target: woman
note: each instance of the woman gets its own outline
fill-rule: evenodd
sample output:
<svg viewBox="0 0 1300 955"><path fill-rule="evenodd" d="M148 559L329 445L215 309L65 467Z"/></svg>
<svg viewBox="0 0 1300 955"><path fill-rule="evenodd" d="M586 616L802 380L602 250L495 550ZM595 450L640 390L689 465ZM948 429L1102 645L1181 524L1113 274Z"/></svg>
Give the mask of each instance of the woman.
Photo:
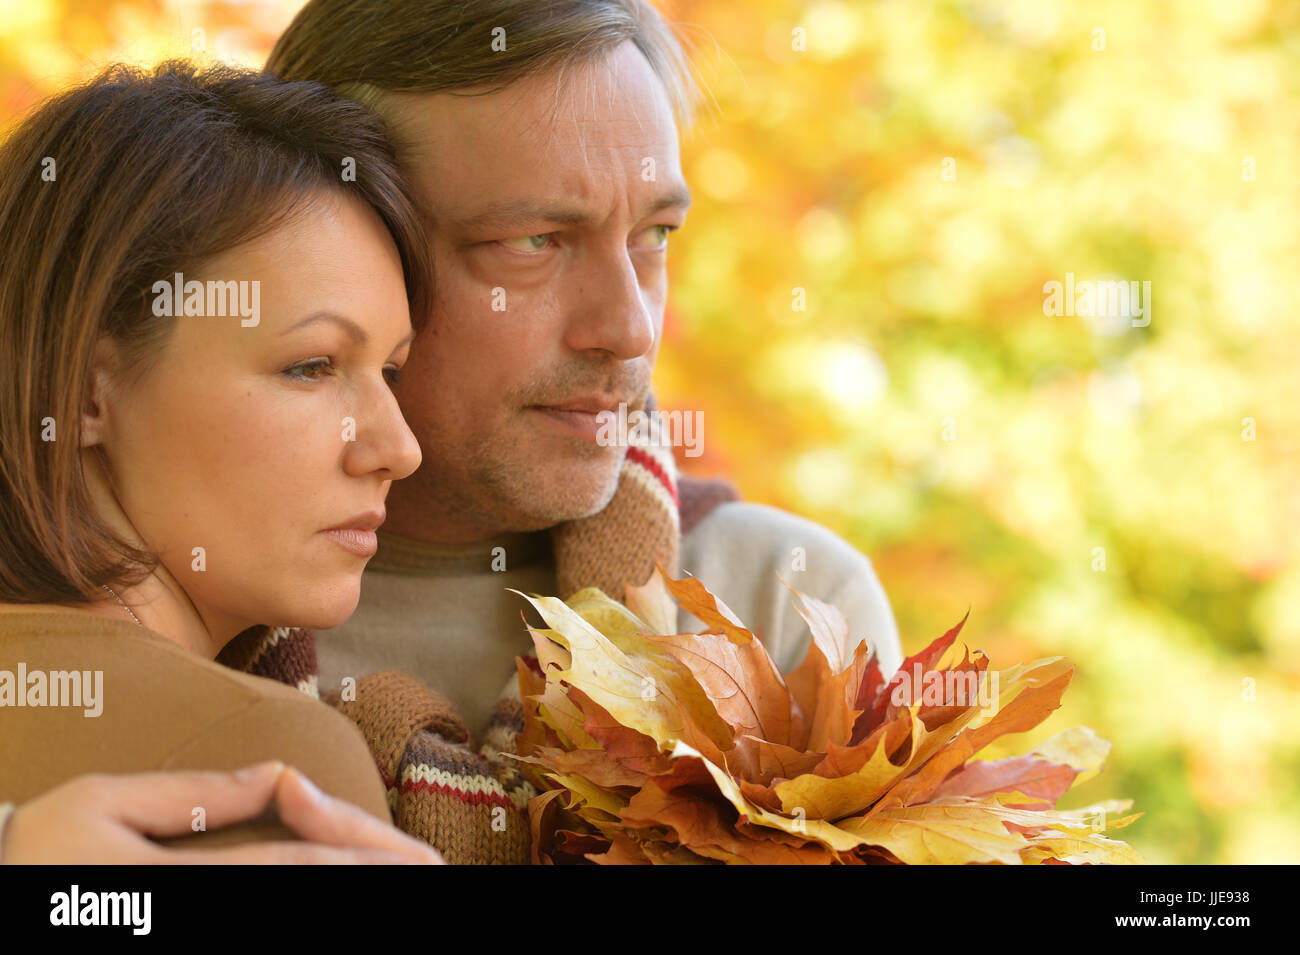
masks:
<svg viewBox="0 0 1300 955"><path fill-rule="evenodd" d="M429 268L418 222L378 119L313 83L287 83L244 70L170 62L147 74L119 66L42 106L0 149L0 705L0 802L18 804L85 773L133 773L167 769L228 770L267 759L298 767L324 790L387 822L385 794L364 740L348 719L293 688L221 667L213 658L237 635L255 626L329 628L351 615L390 484L415 470L421 455L390 390L427 304ZM206 846L286 835L275 821L224 829L196 806L187 844Z"/></svg>

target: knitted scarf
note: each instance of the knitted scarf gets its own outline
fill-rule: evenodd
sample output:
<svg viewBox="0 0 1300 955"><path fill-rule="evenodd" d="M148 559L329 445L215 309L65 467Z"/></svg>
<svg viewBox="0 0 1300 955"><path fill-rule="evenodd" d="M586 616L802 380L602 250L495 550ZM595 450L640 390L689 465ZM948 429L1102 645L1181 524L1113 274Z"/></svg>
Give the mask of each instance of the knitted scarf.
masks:
<svg viewBox="0 0 1300 955"><path fill-rule="evenodd" d="M536 790L519 774L517 762L501 754L514 752L515 735L523 729L524 712L517 688L517 674L501 674L505 685L497 700L483 739L475 742L449 700L416 678L397 671L381 671L358 681L354 699L342 700L342 690L319 697L355 721L368 743L386 788L394 823L404 831L435 846L451 864L526 864L534 857L526 806ZM677 477L671 450L652 436L628 446L613 499L600 513L552 529L559 596L566 598L584 587L595 586L621 601L626 586L646 582L658 562L675 570L680 537L719 504L737 497L729 483ZM317 697L315 640L312 630L258 627L245 631L223 650L218 661L235 669L285 682ZM537 671L537 661L530 653L521 662Z"/></svg>

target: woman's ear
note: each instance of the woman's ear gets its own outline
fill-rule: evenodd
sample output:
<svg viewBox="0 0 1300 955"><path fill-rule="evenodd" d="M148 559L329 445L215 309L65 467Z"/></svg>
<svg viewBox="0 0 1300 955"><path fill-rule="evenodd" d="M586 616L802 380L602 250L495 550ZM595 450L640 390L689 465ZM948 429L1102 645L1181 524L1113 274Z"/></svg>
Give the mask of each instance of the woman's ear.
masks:
<svg viewBox="0 0 1300 955"><path fill-rule="evenodd" d="M80 447L89 447L102 444L108 435L112 385L118 366L119 358L117 348L106 335L97 342L93 356L90 377L82 405L80 416Z"/></svg>

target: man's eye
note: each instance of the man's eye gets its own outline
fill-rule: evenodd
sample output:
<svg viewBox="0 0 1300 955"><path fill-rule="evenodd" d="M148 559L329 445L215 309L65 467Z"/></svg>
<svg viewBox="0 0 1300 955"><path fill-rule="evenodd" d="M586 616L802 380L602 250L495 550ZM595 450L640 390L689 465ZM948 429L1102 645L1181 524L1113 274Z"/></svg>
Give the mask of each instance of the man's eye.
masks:
<svg viewBox="0 0 1300 955"><path fill-rule="evenodd" d="M552 235L548 233L502 240L502 244L520 251L531 252L541 251L546 245ZM512 243L520 243L513 246ZM540 244L536 241L540 239Z"/></svg>
<svg viewBox="0 0 1300 955"><path fill-rule="evenodd" d="M297 364L285 370L284 374L304 381L317 381L326 376L324 373L330 369L331 364L328 358L315 359Z"/></svg>
<svg viewBox="0 0 1300 955"><path fill-rule="evenodd" d="M663 224L653 226L645 232L645 235L650 238L651 242L649 245L643 247L651 249L661 249L666 247L667 241L670 234L675 231L679 227Z"/></svg>
<svg viewBox="0 0 1300 955"><path fill-rule="evenodd" d="M668 226L660 225L650 227L650 231L659 230L659 241L655 248L662 246L668 242L668 237L677 231L677 226Z"/></svg>

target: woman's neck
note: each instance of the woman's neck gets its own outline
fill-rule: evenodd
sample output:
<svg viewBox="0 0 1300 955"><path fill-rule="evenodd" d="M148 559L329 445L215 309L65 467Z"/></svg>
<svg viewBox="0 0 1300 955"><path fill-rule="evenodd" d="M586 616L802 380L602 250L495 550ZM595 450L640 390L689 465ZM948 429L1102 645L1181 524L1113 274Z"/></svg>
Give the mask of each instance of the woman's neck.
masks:
<svg viewBox="0 0 1300 955"><path fill-rule="evenodd" d="M213 659L226 644L251 623L243 623L213 610L203 611L161 562L142 581L130 586L108 583L117 597L104 590L90 603L66 604L69 608L82 610L111 619L128 619L207 659ZM88 489L101 519L123 540L141 549L148 550L122 509L113 488L105 458L98 447L82 448L82 465Z"/></svg>
<svg viewBox="0 0 1300 955"><path fill-rule="evenodd" d="M105 599L82 608L98 615L115 619L127 618L206 659L214 659L223 647L244 628L229 622L207 621L182 589L165 569L160 566L140 583L130 587L111 586L116 596L105 591Z"/></svg>

